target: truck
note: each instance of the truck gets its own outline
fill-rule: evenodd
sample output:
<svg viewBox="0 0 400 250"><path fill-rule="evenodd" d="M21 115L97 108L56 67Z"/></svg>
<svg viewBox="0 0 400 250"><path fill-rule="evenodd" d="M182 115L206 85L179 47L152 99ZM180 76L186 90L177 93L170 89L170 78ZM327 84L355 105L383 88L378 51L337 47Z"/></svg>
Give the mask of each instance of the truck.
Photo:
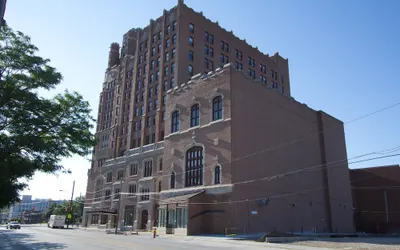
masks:
<svg viewBox="0 0 400 250"><path fill-rule="evenodd" d="M65 215L51 215L49 220L48 223L48 227L51 228L64 228L66 217Z"/></svg>

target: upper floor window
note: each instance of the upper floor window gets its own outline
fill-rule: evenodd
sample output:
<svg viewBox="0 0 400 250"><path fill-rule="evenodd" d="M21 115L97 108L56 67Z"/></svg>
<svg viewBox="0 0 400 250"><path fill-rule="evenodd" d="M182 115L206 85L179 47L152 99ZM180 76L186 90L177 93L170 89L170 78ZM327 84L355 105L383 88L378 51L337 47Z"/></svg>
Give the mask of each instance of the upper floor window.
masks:
<svg viewBox="0 0 400 250"><path fill-rule="evenodd" d="M214 184L220 184L221 182L221 168L220 166L216 166L214 170Z"/></svg>
<svg viewBox="0 0 400 250"><path fill-rule="evenodd" d="M191 127L197 126L199 125L200 111L199 106L198 104L194 104L191 108L191 124L190 122Z"/></svg>
<svg viewBox="0 0 400 250"><path fill-rule="evenodd" d="M163 169L163 158L160 158L159 163L159 171L162 171Z"/></svg>
<svg viewBox="0 0 400 250"><path fill-rule="evenodd" d="M140 199L142 201L148 201L150 198L150 194L149 196L150 190L149 188L142 188L140 191L141 194Z"/></svg>
<svg viewBox="0 0 400 250"><path fill-rule="evenodd" d="M148 177L152 176L152 160L147 160L146 162L145 160L144 166L144 170L143 177Z"/></svg>
<svg viewBox="0 0 400 250"><path fill-rule="evenodd" d="M179 112L180 111L176 110L172 113L171 122L171 133L178 132L179 130Z"/></svg>
<svg viewBox="0 0 400 250"><path fill-rule="evenodd" d="M194 56L193 51L189 50L188 57L189 61L193 61L194 60Z"/></svg>
<svg viewBox="0 0 400 250"><path fill-rule="evenodd" d="M108 172L110 173L107 173L106 180L107 184L108 183L112 182L112 172Z"/></svg>
<svg viewBox="0 0 400 250"><path fill-rule="evenodd" d="M177 37L175 33L172 38L172 43L175 44L176 44L177 40Z"/></svg>
<svg viewBox="0 0 400 250"><path fill-rule="evenodd" d="M218 96L214 98L212 104L212 120L215 121L221 119L222 119L223 111L223 103L222 96Z"/></svg>
<svg viewBox="0 0 400 250"><path fill-rule="evenodd" d="M214 44L214 37L211 33L209 36L209 40L210 44Z"/></svg>
<svg viewBox="0 0 400 250"><path fill-rule="evenodd" d="M175 20L173 23L173 30L175 31L177 26L177 22Z"/></svg>
<svg viewBox="0 0 400 250"><path fill-rule="evenodd" d="M170 189L174 189L175 187L176 179L176 175L174 171L172 171L170 178Z"/></svg>
<svg viewBox="0 0 400 250"><path fill-rule="evenodd" d="M204 37L204 41L207 41L208 43L209 39L209 33L207 32L205 32Z"/></svg>
<svg viewBox="0 0 400 250"><path fill-rule="evenodd" d="M167 27L167 32L165 33L170 34L171 28L169 24Z"/></svg>
<svg viewBox="0 0 400 250"><path fill-rule="evenodd" d="M189 26L189 31L190 33L194 33L194 24L190 23Z"/></svg>
<svg viewBox="0 0 400 250"><path fill-rule="evenodd" d="M124 176L124 170L120 170L118 171L117 180L122 180Z"/></svg>
<svg viewBox="0 0 400 250"><path fill-rule="evenodd" d="M185 186L188 187L194 186L203 185L203 148L199 146L197 146L190 148L186 153L185 182Z"/></svg>
<svg viewBox="0 0 400 250"><path fill-rule="evenodd" d="M138 173L138 163L134 163L130 165L130 173L131 177L133 175L137 175Z"/></svg>
<svg viewBox="0 0 400 250"><path fill-rule="evenodd" d="M189 37L188 42L189 40L189 44L192 48L194 45L194 38L193 37Z"/></svg>
<svg viewBox="0 0 400 250"><path fill-rule="evenodd" d="M130 184L129 187L129 191L128 189L129 193L129 196L134 196L135 195L137 191L136 190L136 184Z"/></svg>
<svg viewBox="0 0 400 250"><path fill-rule="evenodd" d="M193 76L193 67L194 66L190 65L189 64L188 69L189 76Z"/></svg>

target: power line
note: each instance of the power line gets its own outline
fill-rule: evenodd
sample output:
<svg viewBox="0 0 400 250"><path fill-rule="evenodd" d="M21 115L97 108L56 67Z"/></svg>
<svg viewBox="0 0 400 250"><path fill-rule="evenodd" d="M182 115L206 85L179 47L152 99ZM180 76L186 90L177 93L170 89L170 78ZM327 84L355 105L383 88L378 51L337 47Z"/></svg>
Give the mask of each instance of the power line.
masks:
<svg viewBox="0 0 400 250"><path fill-rule="evenodd" d="M296 170L290 171L283 173L257 179L248 180L239 182L231 183L230 182L231 185L236 184L246 184L258 181L272 180L276 178L281 178L290 175L303 172L317 170L321 168L336 166L343 163L347 162L351 160L375 154L382 154L382 152L388 152L388 151L392 152L400 150L400 145L395 147L379 151L374 151L369 153L363 154L350 158L334 161L324 164L320 164L305 168L303 168ZM100 191L90 192L86 192L90 194L100 193L105 190L109 190L109 188L108 187L104 187L99 190ZM132 178L133 177L124 177L123 180L126 181ZM169 176L171 175L161 175L157 177L164 177ZM380 157L379 157L375 159L380 159ZM355 162L351 164L358 163L356 162Z"/></svg>
<svg viewBox="0 0 400 250"><path fill-rule="evenodd" d="M358 161L348 162L348 165L375 160L379 159L395 157L396 156L400 156L400 152L399 154L392 154L390 155L371 158L360 160ZM281 177L285 177L291 174L294 174L292 170L292 172L288 172L281 174L276 175L274 176L266 177L259 179L251 180L252 183L253 182L260 180L262 181L267 180L273 180L277 176ZM137 195L135 194L142 195L159 194L159 192L142 192L138 193L122 193L124 194ZM249 183L250 181L242 181L244 182L229 183L229 185L233 185ZM97 197L84 200L86 201L100 199L105 197L107 196L101 196ZM326 168L336 166L343 163L341 162L335 161L336 165L329 164L331 165ZM315 166L301 170L306 171L310 171L310 169L315 169ZM105 188L106 190L110 190L109 188ZM358 158L358 156L354 157L352 158ZM261 199L266 199L264 198L258 198ZM92 204L90 203L84 203L87 204ZM217 204L215 203L209 203L212 204ZM118 193L121 194L122 192ZM368 155L370 154L365 154ZM326 164L327 165L330 163Z"/></svg>

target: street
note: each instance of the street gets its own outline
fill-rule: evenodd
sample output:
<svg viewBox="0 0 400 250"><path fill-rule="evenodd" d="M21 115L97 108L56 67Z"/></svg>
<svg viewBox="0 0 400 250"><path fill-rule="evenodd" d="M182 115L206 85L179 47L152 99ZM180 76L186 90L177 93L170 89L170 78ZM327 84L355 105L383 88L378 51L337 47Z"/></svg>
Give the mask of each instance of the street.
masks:
<svg viewBox="0 0 400 250"><path fill-rule="evenodd" d="M142 233L139 235L119 235L107 234L102 231L78 229L52 229L41 226L23 226L21 230L8 230L3 227L0 230L0 249L5 250L50 249L80 249L89 250L134 249L157 250L171 249L178 250L185 250L189 249L193 250L216 249L243 249L262 250L313 249L322 249L316 248L263 243L239 241L207 237L171 236L161 235L155 239L151 238L150 233Z"/></svg>

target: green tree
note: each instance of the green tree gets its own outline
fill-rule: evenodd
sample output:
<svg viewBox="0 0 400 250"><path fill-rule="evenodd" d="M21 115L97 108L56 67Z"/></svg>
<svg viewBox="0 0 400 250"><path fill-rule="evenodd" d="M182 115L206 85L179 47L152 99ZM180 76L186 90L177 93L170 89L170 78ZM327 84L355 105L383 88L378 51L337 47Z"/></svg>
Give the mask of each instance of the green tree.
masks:
<svg viewBox="0 0 400 250"><path fill-rule="evenodd" d="M21 177L31 178L36 171L49 173L70 172L60 164L61 159L72 155L87 156L94 144L94 136L92 131L94 119L90 114L91 110L87 101L83 100L82 96L76 92L66 92L47 99L40 96L37 92L54 89L62 80L62 75L54 68L49 65L49 60L35 55L38 50L31 42L29 37L20 32L15 32L5 24L0 30L0 172L0 208L18 200L18 193L26 187L26 183L21 182Z"/></svg>

